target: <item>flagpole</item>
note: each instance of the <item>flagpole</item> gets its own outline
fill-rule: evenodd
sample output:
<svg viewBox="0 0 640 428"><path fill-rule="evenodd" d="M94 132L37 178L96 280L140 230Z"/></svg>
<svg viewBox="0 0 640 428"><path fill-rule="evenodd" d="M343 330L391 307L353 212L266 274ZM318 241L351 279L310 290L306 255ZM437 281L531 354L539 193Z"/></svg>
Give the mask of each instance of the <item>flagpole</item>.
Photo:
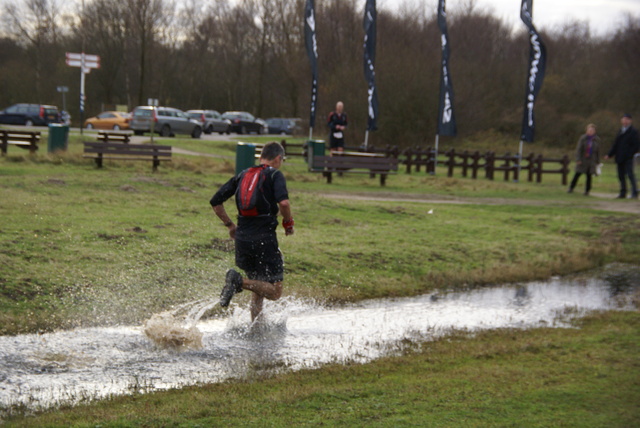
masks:
<svg viewBox="0 0 640 428"><path fill-rule="evenodd" d="M366 130L365 135L364 147L365 151L367 150L368 146L368 138L369 130Z"/></svg>
<svg viewBox="0 0 640 428"><path fill-rule="evenodd" d="M309 140L312 140L313 131L313 127L310 127L309 134Z"/></svg>
<svg viewBox="0 0 640 428"><path fill-rule="evenodd" d="M436 173L437 159L439 151L439 135L440 134L436 133L435 146L434 166L434 168L432 174L433 175L437 174Z"/></svg>
<svg viewBox="0 0 640 428"><path fill-rule="evenodd" d="M518 182L520 178L521 169L523 154L523 140L521 139L519 143L519 147L518 166L518 180L513 180L517 182Z"/></svg>

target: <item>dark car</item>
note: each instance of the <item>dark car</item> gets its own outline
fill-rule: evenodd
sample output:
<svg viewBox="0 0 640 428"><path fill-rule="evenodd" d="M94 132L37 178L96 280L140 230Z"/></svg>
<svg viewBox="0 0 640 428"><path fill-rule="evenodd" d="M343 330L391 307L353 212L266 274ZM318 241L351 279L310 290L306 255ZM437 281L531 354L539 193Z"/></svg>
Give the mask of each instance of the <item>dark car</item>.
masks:
<svg viewBox="0 0 640 428"><path fill-rule="evenodd" d="M206 134L210 134L214 132L221 134L225 133L230 134L231 121L222 117L219 112L214 110L189 110L185 113L191 118L197 120L203 123L203 132Z"/></svg>
<svg viewBox="0 0 640 428"><path fill-rule="evenodd" d="M231 131L240 134L244 134L253 133L262 134L264 130L264 125L257 120L254 116L247 112L239 111L228 111L223 114L222 117L231 121Z"/></svg>
<svg viewBox="0 0 640 428"><path fill-rule="evenodd" d="M271 134L288 134L290 135L299 133L300 131L298 121L301 119L287 118L270 118L266 120L268 127L268 132Z"/></svg>
<svg viewBox="0 0 640 428"><path fill-rule="evenodd" d="M0 123L5 124L32 126L45 126L51 123L60 123L60 115L57 106L34 104L16 104L0 112Z"/></svg>
<svg viewBox="0 0 640 428"><path fill-rule="evenodd" d="M194 138L200 138L202 131L202 123L189 117L186 113L178 109L169 107L163 107L139 106L134 109L129 125L130 129L137 135L141 135L145 132L150 132L153 126L154 133L158 133L164 137L174 136L176 134L186 134L190 135Z"/></svg>

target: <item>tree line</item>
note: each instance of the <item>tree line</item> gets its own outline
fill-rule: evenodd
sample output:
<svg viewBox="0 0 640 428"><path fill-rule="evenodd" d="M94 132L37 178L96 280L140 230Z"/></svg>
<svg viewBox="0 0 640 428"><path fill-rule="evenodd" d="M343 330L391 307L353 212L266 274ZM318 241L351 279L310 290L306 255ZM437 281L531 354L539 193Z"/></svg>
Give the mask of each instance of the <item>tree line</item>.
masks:
<svg viewBox="0 0 640 428"><path fill-rule="evenodd" d="M85 116L97 114L104 108L125 104L129 109L146 104L148 98L158 98L161 104L186 109L247 110L259 117L300 117L308 123L311 81L303 34L304 0L181 1L163 0L85 0L84 9L61 10L62 0L13 0L2 11L0 46L0 109L18 102L54 104L61 108L62 97L55 87L68 85L67 108L79 124L79 69L65 65L65 51L100 55L102 67L87 74ZM595 36L586 22L568 22L561 27L540 32L548 53L546 77L536 105L536 142L571 147L588 122L598 123L600 135L614 134L620 114L627 111L640 117L640 85L637 78L640 67L640 17L620 17L620 27L603 36ZM478 9L474 0L469 0L464 7L448 11L448 22L451 52L450 64L459 137L472 138L501 135L519 140L530 44L524 26L514 29L489 11ZM380 104L379 129L369 135L370 144L432 145L436 130L440 68L440 35L434 6L408 6L397 12L378 10L376 78ZM349 116L348 145L362 143L367 121L367 87L363 74L363 0L318 0L316 5L319 81L318 114L314 136L320 139L326 135L325 117L341 99Z"/></svg>

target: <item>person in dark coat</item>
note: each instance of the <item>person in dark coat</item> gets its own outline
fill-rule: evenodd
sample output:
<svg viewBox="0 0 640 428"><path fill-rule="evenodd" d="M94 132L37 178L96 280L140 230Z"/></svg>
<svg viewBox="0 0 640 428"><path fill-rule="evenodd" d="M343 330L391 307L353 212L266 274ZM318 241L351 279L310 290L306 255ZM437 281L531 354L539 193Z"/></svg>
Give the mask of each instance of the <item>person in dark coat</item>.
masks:
<svg viewBox="0 0 640 428"><path fill-rule="evenodd" d="M586 174L586 185L584 195L589 195L592 183L592 175L596 174L596 169L600 161L599 149L600 145L600 139L596 134L596 126L593 124L589 124L586 129L586 133L579 138L576 149L576 165L575 174L569 188L568 193L572 193L577 184L581 174Z"/></svg>
<svg viewBox="0 0 640 428"><path fill-rule="evenodd" d="M637 130L632 125L632 118L630 114L624 114L621 119L621 123L622 127L605 159L615 156L615 161L617 165L618 176L620 183L620 192L617 198L624 199L627 193L626 180L628 176L631 186L631 198L638 198L638 190L636 180L633 169L634 155L640 151L640 137Z"/></svg>

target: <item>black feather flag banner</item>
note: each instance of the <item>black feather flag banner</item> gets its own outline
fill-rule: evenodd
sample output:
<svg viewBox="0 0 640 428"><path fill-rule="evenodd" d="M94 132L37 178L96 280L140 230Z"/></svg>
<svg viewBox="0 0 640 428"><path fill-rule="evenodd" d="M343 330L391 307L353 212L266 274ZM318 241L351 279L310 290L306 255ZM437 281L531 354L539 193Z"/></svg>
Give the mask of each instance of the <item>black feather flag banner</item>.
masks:
<svg viewBox="0 0 640 428"><path fill-rule="evenodd" d="M317 58L318 60L317 45L315 27L315 0L306 0L305 11L305 19L304 28L306 48L309 60L311 66L312 76L311 105L310 110L310 128L314 128L317 103L318 81Z"/></svg>
<svg viewBox="0 0 640 428"><path fill-rule="evenodd" d="M367 0L365 7L363 24L365 33L364 44L364 70L365 78L368 83L368 124L367 131L377 130L378 108L378 100L375 79L375 64L376 42L376 23L377 17L376 4L376 0Z"/></svg>
<svg viewBox="0 0 640 428"><path fill-rule="evenodd" d="M522 124L521 141L532 142L534 138L535 125L534 108L535 102L542 85L544 79L546 63L546 48L532 22L532 0L522 0L521 7L520 18L529 29L530 51L528 74L528 78L526 84L526 94L524 106L524 111Z"/></svg>
<svg viewBox="0 0 640 428"><path fill-rule="evenodd" d="M453 103L453 86L449 70L449 56L450 54L449 41L446 20L446 0L439 0L437 20L441 33L441 41L442 53L440 86L439 107L437 131L438 135L451 136L455 136L457 131Z"/></svg>

